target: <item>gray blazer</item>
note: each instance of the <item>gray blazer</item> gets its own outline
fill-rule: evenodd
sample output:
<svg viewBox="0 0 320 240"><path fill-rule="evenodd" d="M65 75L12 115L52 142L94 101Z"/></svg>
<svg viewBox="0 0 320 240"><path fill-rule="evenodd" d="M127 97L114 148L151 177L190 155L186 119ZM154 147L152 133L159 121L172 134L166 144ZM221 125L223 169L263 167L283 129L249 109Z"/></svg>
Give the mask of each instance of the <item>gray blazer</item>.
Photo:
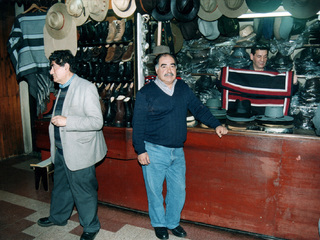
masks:
<svg viewBox="0 0 320 240"><path fill-rule="evenodd" d="M95 164L103 159L107 152L107 146L102 132L103 122L103 118L99 101L99 96L96 87L90 82L76 75L69 87L63 106L62 113L61 115L67 117L67 123L65 127L59 127L65 161L68 168L73 171L89 167ZM51 122L49 125L49 134L51 147L50 151L52 161L54 164L56 147L55 148L54 130L54 126ZM56 103L53 110L53 117L55 112ZM58 99L61 91L60 89L57 98Z"/></svg>

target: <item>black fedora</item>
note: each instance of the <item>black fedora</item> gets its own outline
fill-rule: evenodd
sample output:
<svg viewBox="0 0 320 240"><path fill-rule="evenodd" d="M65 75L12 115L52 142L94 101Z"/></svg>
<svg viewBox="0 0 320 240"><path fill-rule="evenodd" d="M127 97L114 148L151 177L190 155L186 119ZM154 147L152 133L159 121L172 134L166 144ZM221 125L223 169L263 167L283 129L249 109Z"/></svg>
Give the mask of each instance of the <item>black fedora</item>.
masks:
<svg viewBox="0 0 320 240"><path fill-rule="evenodd" d="M228 109L227 114L228 116L236 118L251 118L253 115L251 107L251 101L249 100L242 100L237 99L233 107L234 108Z"/></svg>
<svg viewBox="0 0 320 240"><path fill-rule="evenodd" d="M155 0L135 0L136 6L136 11L140 13L141 14L151 14L153 10L156 6L157 1Z"/></svg>
<svg viewBox="0 0 320 240"><path fill-rule="evenodd" d="M196 17L200 7L200 1L198 0L171 0L171 10L173 15L177 21L182 21L180 22L188 21L186 22L191 21Z"/></svg>
<svg viewBox="0 0 320 240"><path fill-rule="evenodd" d="M160 21L168 21L172 19L173 17L173 15L171 9L170 0L157 0L156 6L155 7L152 11L152 15L155 20Z"/></svg>

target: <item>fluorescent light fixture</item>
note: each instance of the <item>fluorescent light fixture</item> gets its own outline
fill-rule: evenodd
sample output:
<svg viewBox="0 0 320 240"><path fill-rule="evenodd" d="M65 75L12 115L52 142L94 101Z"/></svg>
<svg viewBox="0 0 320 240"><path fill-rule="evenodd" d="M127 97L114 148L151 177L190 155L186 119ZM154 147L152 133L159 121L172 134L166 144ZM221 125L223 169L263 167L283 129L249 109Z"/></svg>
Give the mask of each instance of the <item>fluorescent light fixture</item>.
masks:
<svg viewBox="0 0 320 240"><path fill-rule="evenodd" d="M250 9L246 12L248 13L243 14L237 18L243 19L244 18L256 18L273 17L278 17L287 16L291 16L291 13L290 13L283 8L283 6L280 6L279 8L272 12L266 13L258 13L252 12ZM320 10L317 14L318 15L320 14Z"/></svg>

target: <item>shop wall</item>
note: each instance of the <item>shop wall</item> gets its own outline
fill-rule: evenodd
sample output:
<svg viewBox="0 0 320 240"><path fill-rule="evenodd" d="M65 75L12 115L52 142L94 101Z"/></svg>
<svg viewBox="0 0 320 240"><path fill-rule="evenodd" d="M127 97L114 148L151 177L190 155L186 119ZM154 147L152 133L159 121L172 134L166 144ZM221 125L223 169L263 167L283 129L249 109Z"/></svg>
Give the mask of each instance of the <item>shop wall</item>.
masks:
<svg viewBox="0 0 320 240"><path fill-rule="evenodd" d="M20 107L19 86L17 82L15 72L11 63L6 47L8 39L14 20L14 5L9 1L1 1L0 16L0 160L23 153L24 151L22 128L21 112Z"/></svg>

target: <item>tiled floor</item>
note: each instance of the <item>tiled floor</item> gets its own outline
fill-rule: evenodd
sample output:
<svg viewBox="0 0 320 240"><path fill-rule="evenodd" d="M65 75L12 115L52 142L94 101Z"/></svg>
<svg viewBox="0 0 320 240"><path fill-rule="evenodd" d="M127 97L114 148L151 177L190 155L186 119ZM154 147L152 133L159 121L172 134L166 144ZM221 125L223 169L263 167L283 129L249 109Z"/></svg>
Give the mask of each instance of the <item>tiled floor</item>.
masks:
<svg viewBox="0 0 320 240"><path fill-rule="evenodd" d="M79 239L82 232L82 228L79 224L77 212L75 210L67 225L62 227L55 226L44 228L37 225L36 222L40 217L48 216L50 203L50 190L47 192L42 189L35 191L34 182L34 175L33 171L30 167L30 163L34 163L40 161L40 156L36 154L25 155L0 161L0 239L15 240L27 240L31 239L44 240L68 240ZM151 240L156 239L148 217L145 213L139 213L110 206L99 204L98 214L102 227L95 240ZM242 240L269 239L245 234L232 232L188 222L182 222L181 224L188 233L187 239L196 240ZM171 234L169 239L180 239ZM52 181L49 186L52 187Z"/></svg>

